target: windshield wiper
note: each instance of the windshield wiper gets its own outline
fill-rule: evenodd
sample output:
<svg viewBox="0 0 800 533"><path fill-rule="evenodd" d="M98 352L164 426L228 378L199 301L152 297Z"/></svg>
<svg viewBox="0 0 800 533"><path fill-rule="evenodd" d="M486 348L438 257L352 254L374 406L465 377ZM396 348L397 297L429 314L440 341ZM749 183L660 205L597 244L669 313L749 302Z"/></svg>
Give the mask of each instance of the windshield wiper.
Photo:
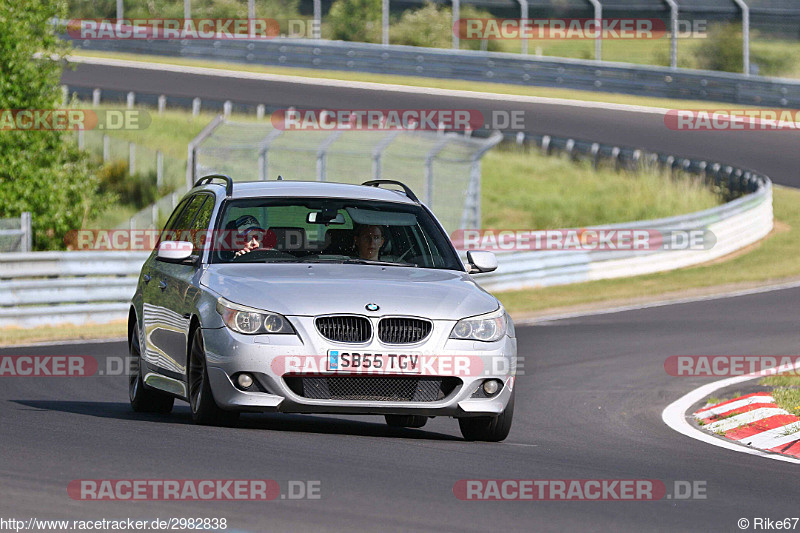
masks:
<svg viewBox="0 0 800 533"><path fill-rule="evenodd" d="M399 263L384 261L373 260L359 259L349 259L347 260L341 261L346 264L360 264L367 265L388 266L411 267L417 267L417 265L412 263Z"/></svg>

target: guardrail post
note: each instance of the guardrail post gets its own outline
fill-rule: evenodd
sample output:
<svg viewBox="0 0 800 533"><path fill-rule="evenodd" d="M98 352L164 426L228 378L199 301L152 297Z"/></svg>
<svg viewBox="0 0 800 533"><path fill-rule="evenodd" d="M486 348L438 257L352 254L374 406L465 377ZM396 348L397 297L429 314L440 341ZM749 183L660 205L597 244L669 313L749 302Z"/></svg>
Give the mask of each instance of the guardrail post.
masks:
<svg viewBox="0 0 800 533"><path fill-rule="evenodd" d="M676 69L677 67L677 49L678 25L678 13L679 7L675 0L665 0L670 9L671 42L670 62L671 68Z"/></svg>
<svg viewBox="0 0 800 533"><path fill-rule="evenodd" d="M321 0L313 0L313 18L314 16L313 25L313 39L321 39Z"/></svg>
<svg viewBox="0 0 800 533"><path fill-rule="evenodd" d="M549 135L545 135L542 137L541 150L544 155L550 155L550 152L551 138Z"/></svg>
<svg viewBox="0 0 800 533"><path fill-rule="evenodd" d="M620 148L616 146L612 148L612 152L611 156L614 163L615 171L619 172L620 168L620 156L621 150Z"/></svg>
<svg viewBox="0 0 800 533"><path fill-rule="evenodd" d="M135 93L132 91L127 93L127 108L131 110L134 106L135 102Z"/></svg>
<svg viewBox="0 0 800 533"><path fill-rule="evenodd" d="M160 95L158 98L158 112L159 114L163 114L165 110L167 98L165 95Z"/></svg>
<svg viewBox="0 0 800 533"><path fill-rule="evenodd" d="M129 144L129 173L131 176L135 174L136 168L136 147L135 143L131 142Z"/></svg>
<svg viewBox="0 0 800 533"><path fill-rule="evenodd" d="M99 106L101 98L101 89L97 88L96 87L93 91L92 96L92 105L95 107Z"/></svg>
<svg viewBox="0 0 800 533"><path fill-rule="evenodd" d="M32 252L32 218L30 212L22 212L20 217L21 229L23 233L21 241L20 252Z"/></svg>
<svg viewBox="0 0 800 533"><path fill-rule="evenodd" d="M750 67L750 10L745 0L734 0L742 12L743 40L743 73L747 76L751 76Z"/></svg>
<svg viewBox="0 0 800 533"><path fill-rule="evenodd" d="M588 0L594 8L594 18L598 33L595 39L595 60L600 61L602 60L602 34L603 30L602 13L602 5L599 0Z"/></svg>
<svg viewBox="0 0 800 533"><path fill-rule="evenodd" d="M566 147L565 148L569 158L574 160L575 158L574 150L575 146L575 140L573 139L568 139L566 143Z"/></svg>
<svg viewBox="0 0 800 533"><path fill-rule="evenodd" d="M156 153L156 183L158 188L161 189L163 186L163 177L164 179L163 172L164 172L163 167L163 153L159 149Z"/></svg>
<svg viewBox="0 0 800 533"><path fill-rule="evenodd" d="M592 161L592 167L596 170L599 165L599 150L600 146L599 143L593 143L591 147L591 152L590 150Z"/></svg>
<svg viewBox="0 0 800 533"><path fill-rule="evenodd" d="M229 118L232 110L232 103L230 100L226 100L223 105L223 115L225 119Z"/></svg>
<svg viewBox="0 0 800 533"><path fill-rule="evenodd" d="M389 0L382 0L382 42L383 46L389 46Z"/></svg>
<svg viewBox="0 0 800 533"><path fill-rule="evenodd" d="M264 118L265 112L265 105L263 104L259 104L256 109L256 113L257 119L261 120Z"/></svg>
<svg viewBox="0 0 800 533"><path fill-rule="evenodd" d="M201 107L201 100L199 97L195 97L192 101L192 115L193 117L197 117L199 115Z"/></svg>
<svg viewBox="0 0 800 533"><path fill-rule="evenodd" d="M529 8L527 0L517 0L520 5L521 11L521 18L524 22L529 18ZM521 52L524 56L528 54L528 39L527 34L523 33L521 47ZM521 25L525 23L523 22Z"/></svg>
<svg viewBox="0 0 800 533"><path fill-rule="evenodd" d="M450 28L454 28L456 23L460 17L460 0L452 0L452 16ZM457 31L452 31L452 49L460 49L460 37Z"/></svg>

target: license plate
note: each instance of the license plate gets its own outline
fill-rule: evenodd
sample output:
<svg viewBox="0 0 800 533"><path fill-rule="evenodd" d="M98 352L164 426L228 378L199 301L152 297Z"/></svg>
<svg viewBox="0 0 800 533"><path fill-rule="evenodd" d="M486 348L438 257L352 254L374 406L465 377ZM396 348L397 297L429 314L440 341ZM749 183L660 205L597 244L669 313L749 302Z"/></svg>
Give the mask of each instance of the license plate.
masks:
<svg viewBox="0 0 800 533"><path fill-rule="evenodd" d="M420 374L422 363L420 354L393 354L350 352L338 350L328 350L327 371L342 372L370 373L381 374L385 373L392 374Z"/></svg>

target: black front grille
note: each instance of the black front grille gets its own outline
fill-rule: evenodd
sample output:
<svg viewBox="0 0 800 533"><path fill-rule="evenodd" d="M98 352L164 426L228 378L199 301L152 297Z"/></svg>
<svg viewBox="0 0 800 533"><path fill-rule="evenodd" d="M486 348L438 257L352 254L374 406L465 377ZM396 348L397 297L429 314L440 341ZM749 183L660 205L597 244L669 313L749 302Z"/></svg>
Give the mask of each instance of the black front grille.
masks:
<svg viewBox="0 0 800 533"><path fill-rule="evenodd" d="M343 315L339 316L320 317L315 320L317 329L322 336L332 341L348 343L365 343L371 338L372 330L370 322L367 318L358 316L348 316Z"/></svg>
<svg viewBox="0 0 800 533"><path fill-rule="evenodd" d="M338 400L391 401L431 402L444 399L454 391L461 383L460 378L450 377L381 377L335 376L327 377L315 376L313 377L284 377L285 381L291 390L300 396L311 399Z"/></svg>
<svg viewBox="0 0 800 533"><path fill-rule="evenodd" d="M426 338L430 333L432 329L432 322L422 319L397 317L395 318L385 318L380 321L378 327L378 336L381 341L388 344L411 344L419 342Z"/></svg>

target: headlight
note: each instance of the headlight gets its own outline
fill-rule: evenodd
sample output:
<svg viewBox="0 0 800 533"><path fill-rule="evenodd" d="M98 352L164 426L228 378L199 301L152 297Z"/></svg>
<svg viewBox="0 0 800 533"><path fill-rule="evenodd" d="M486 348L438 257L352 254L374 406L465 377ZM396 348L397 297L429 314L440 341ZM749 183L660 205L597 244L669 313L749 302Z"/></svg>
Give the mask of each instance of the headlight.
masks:
<svg viewBox="0 0 800 533"><path fill-rule="evenodd" d="M502 306L496 311L483 315L462 319L455 325L451 333L450 338L454 339L471 340L490 342L499 340L506 334L508 323L505 311Z"/></svg>
<svg viewBox="0 0 800 533"><path fill-rule="evenodd" d="M294 329L286 318L279 314L252 308L230 302L223 298L219 298L216 307L224 322L230 329L243 334L295 334Z"/></svg>

